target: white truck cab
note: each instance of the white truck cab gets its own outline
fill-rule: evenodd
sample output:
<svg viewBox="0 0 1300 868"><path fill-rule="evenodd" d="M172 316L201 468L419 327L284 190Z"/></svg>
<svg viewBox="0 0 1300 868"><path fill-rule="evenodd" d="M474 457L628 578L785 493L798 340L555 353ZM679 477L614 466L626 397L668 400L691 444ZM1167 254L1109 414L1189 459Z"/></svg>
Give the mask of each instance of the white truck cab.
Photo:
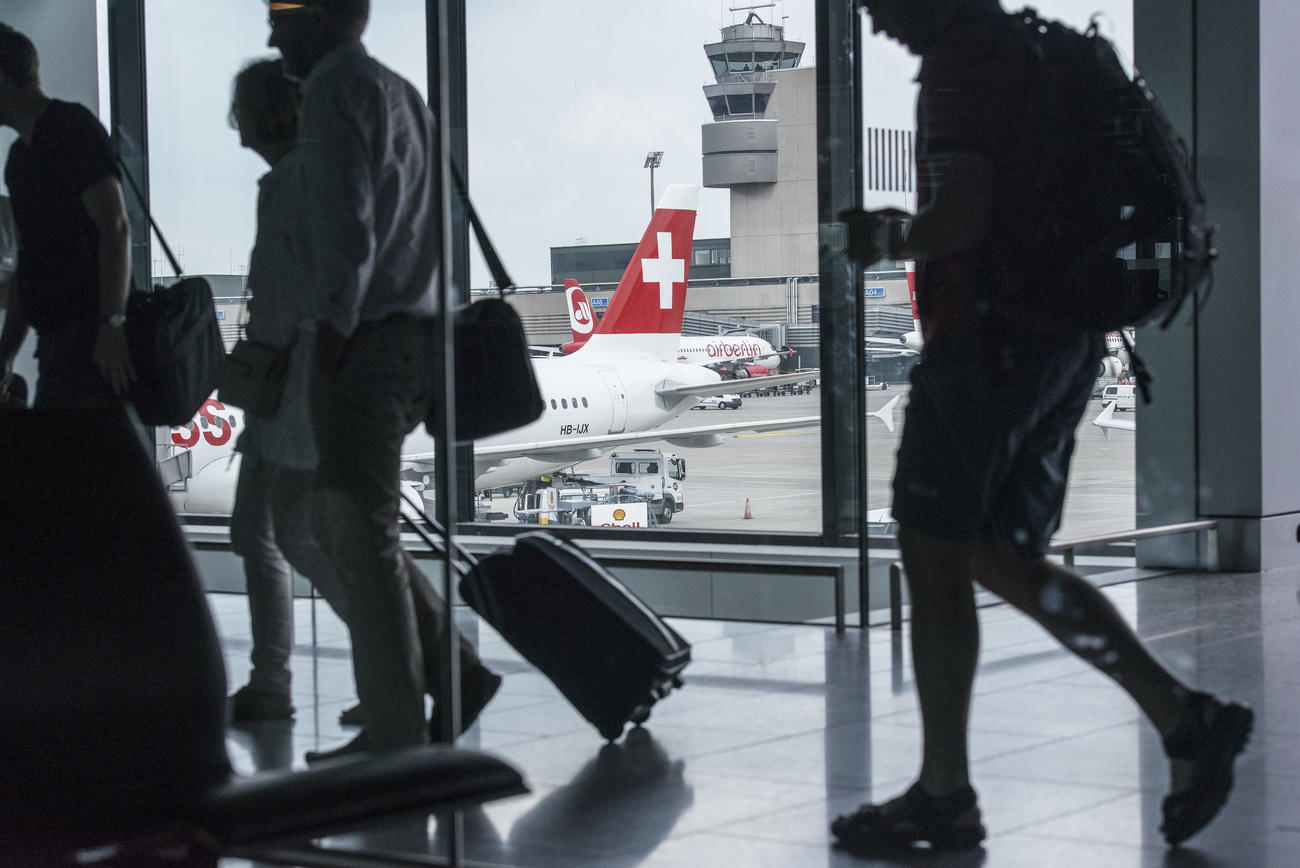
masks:
<svg viewBox="0 0 1300 868"><path fill-rule="evenodd" d="M652 450L637 449L632 451L616 452L611 455L611 475L604 477L596 477L592 480L607 484L627 485L652 496L651 507L656 514L659 524L666 524L671 521L673 514L684 509L686 461L671 453L664 453Z"/></svg>
<svg viewBox="0 0 1300 868"><path fill-rule="evenodd" d="M1116 411L1134 411L1136 407L1136 387L1132 385L1106 385L1103 390L1101 398L1103 403L1116 402Z"/></svg>

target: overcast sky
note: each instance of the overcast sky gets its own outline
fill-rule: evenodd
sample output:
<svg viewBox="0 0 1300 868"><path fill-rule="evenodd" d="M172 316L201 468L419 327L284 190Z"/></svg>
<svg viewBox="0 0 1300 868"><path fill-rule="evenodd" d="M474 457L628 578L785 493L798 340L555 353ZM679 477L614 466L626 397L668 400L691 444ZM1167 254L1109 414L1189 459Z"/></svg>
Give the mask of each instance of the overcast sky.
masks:
<svg viewBox="0 0 1300 868"><path fill-rule="evenodd" d="M468 6L471 195L515 280L524 285L549 283L549 248L584 238L592 244L639 240L649 214L649 177L642 167L647 150L666 152L655 185L701 182L700 126L712 120L700 88L713 77L701 46L718 39L718 27L733 22L732 0L655 0L637 4L598 0L471 0ZM239 148L237 134L226 125L231 79L246 60L267 55L264 0L147 0L151 172L154 212L190 272L226 274L245 265L252 241L257 177L266 169L260 158ZM868 126L911 127L917 61L883 37L868 37L864 52L865 101ZM425 91L423 0L377 0L365 41L373 54ZM1132 55L1132 0L1038 0L1042 13L1081 26L1098 9L1108 14L1108 30L1127 57ZM704 190L701 199L695 237L729 237L728 191ZM813 0L787 0L775 10L785 17L788 38L808 42L804 65L814 63ZM473 286L486 286L486 271L476 259Z"/></svg>

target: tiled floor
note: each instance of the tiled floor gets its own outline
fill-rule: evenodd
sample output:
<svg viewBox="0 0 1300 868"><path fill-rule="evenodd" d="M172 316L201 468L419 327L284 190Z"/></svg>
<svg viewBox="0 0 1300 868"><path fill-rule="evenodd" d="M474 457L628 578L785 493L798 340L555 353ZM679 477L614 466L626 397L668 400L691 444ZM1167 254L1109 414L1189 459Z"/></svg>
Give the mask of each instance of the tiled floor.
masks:
<svg viewBox="0 0 1300 868"><path fill-rule="evenodd" d="M546 866L796 866L917 865L1136 868L1140 866L1300 866L1300 571L1259 575L1175 576L1105 590L1167 663L1192 684L1250 702L1259 714L1254 738L1238 767L1238 786L1221 817L1179 851L1167 850L1158 832L1160 803L1168 779L1159 741L1125 693L1059 648L1046 634L1006 606L981 610L983 651L972 720L973 772L990 835L982 851L936 858L923 851L868 860L831 849L826 825L834 815L895 794L910 782L918 767L919 731L906 642L885 628L839 637L823 628L698 621L673 622L695 647L686 688L658 705L647 727L611 747L494 633L467 618L489 664L507 675L502 691L462 742L505 756L524 772L534 792L471 812L465 817L469 857L488 864ZM305 749L334 746L351 735L337 725L337 712L354 701L345 633L323 604L317 609L314 651L309 603L299 602L294 698L299 710L295 725L230 732L230 754L240 771L301 764ZM211 602L225 645L232 688L247 675L248 624L244 598L213 595ZM433 821L331 841L331 845L439 853L442 844Z"/></svg>

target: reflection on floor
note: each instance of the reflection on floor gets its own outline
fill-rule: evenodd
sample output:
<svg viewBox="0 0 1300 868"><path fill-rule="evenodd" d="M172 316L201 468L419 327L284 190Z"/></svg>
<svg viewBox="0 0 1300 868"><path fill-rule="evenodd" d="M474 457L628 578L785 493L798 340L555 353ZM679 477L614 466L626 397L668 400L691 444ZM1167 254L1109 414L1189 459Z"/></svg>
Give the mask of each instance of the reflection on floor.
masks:
<svg viewBox="0 0 1300 868"><path fill-rule="evenodd" d="M534 792L466 815L469 857L492 864L540 866L819 866L823 865L1060 866L1297 866L1300 855L1300 571L1262 575L1176 576L1106 589L1167 662L1192 683L1251 702L1259 713L1256 734L1241 764L1237 789L1220 819L1180 851L1167 851L1158 832L1160 803L1168 778L1158 739L1123 692L1062 651L1043 632L1006 607L981 610L984 649L973 712L974 773L990 835L983 851L934 859L923 853L867 860L828 847L828 820L866 801L890 797L912 780L919 760L918 724L905 639L884 628L839 639L827 629L699 621L674 622L695 645L687 686L659 706L645 729L610 747L495 634L466 619L492 666L507 674L504 687L464 743L496 752L522 768ZM315 651L309 605L300 601L295 670L296 723L230 732L230 753L240 771L301 764L305 749L334 746L349 736L336 717L353 699L346 635L322 603L317 611ZM331 845L427 854L443 847L435 821L331 840ZM212 596L234 687L243 683L247 672L247 609L243 597Z"/></svg>

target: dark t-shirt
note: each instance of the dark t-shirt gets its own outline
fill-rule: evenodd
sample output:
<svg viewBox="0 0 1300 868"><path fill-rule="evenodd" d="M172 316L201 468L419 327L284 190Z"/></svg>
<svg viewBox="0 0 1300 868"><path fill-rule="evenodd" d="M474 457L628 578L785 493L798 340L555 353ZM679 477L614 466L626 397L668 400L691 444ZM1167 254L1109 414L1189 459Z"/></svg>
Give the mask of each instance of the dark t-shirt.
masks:
<svg viewBox="0 0 1300 868"><path fill-rule="evenodd" d="M924 208L944 180L942 160L934 157L955 150L985 155L993 165L993 226L1004 226L1028 209L1042 159L1040 151L1041 79L1028 45L996 0L968 0L925 53L919 75L918 120L919 207ZM981 301L990 297L997 264L990 241L944 260L917 264L917 302L925 338L971 336L982 327ZM1051 331L1050 326L1028 311L1002 310L992 327L1032 332Z"/></svg>
<svg viewBox="0 0 1300 868"><path fill-rule="evenodd" d="M81 199L86 190L106 177L119 177L108 134L93 114L81 105L52 99L38 120L30 141L18 140L11 148L5 171L18 236L17 293L24 312L38 333L48 330L61 330L74 323L97 320L99 313L98 231Z"/></svg>

